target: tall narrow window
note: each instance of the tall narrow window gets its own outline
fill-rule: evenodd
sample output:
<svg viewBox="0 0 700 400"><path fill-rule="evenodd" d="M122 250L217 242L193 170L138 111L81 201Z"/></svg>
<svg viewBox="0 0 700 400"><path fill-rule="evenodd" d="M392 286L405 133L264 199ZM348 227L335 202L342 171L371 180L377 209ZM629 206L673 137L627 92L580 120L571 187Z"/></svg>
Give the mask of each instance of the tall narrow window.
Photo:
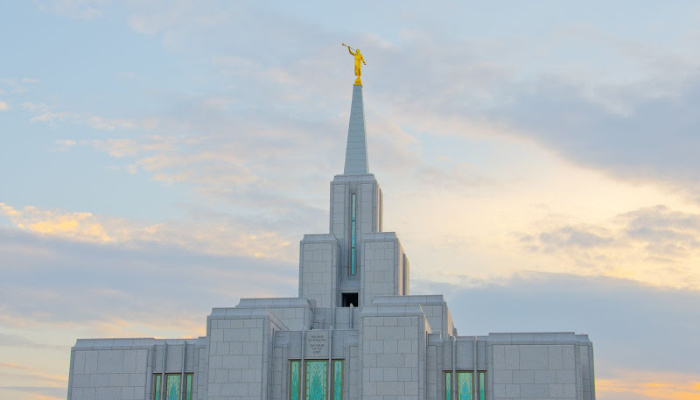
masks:
<svg viewBox="0 0 700 400"><path fill-rule="evenodd" d="M291 361L290 376L290 400L299 400L300 392L300 361L298 360Z"/></svg>
<svg viewBox="0 0 700 400"><path fill-rule="evenodd" d="M154 392L153 390L154 395L153 399L156 400L160 400L161 398L161 384L162 380L161 374L155 374L154 377Z"/></svg>
<svg viewBox="0 0 700 400"><path fill-rule="evenodd" d="M166 400L180 400L181 378L181 374L166 374L166 388L165 392L166 396Z"/></svg>
<svg viewBox="0 0 700 400"><path fill-rule="evenodd" d="M479 384L478 382L479 387L478 400L485 400L486 398L486 372L484 371L479 371L478 374L479 380Z"/></svg>
<svg viewBox="0 0 700 400"><path fill-rule="evenodd" d="M305 395L305 400L326 400L328 385L327 380L328 362L324 360L322 361L318 360L310 360L306 362L306 372Z"/></svg>
<svg viewBox="0 0 700 400"><path fill-rule="evenodd" d="M351 208L352 206L351 215L351 257L350 274L355 276L356 272L356 211L356 194L353 193L351 199Z"/></svg>
<svg viewBox="0 0 700 400"><path fill-rule="evenodd" d="M186 384L185 391L186 397L185 395L185 400L192 400L192 388L193 374L187 374L185 375L186 379Z"/></svg>
<svg viewBox="0 0 700 400"><path fill-rule="evenodd" d="M473 393L473 372L457 372L457 400L473 400L472 392Z"/></svg>
<svg viewBox="0 0 700 400"><path fill-rule="evenodd" d="M445 400L452 400L452 373L450 372L446 372L445 375Z"/></svg>
<svg viewBox="0 0 700 400"><path fill-rule="evenodd" d="M405 253L404 252L402 259L402 272L403 278L402 282L403 288L403 295L407 295L409 294L409 290L408 286L409 284L408 273L408 261Z"/></svg>
<svg viewBox="0 0 700 400"><path fill-rule="evenodd" d="M333 360L333 400L342 400L342 390L343 368L343 360Z"/></svg>

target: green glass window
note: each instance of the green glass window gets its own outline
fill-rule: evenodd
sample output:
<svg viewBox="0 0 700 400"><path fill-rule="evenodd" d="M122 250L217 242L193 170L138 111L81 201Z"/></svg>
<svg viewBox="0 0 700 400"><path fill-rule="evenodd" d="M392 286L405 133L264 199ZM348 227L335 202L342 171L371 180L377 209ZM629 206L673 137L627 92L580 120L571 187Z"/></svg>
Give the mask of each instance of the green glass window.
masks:
<svg viewBox="0 0 700 400"><path fill-rule="evenodd" d="M154 388L153 392L154 394L153 399L156 400L160 400L161 398L161 385L162 381L161 374L154 374Z"/></svg>
<svg viewBox="0 0 700 400"><path fill-rule="evenodd" d="M165 400L180 400L181 380L181 374L166 374L166 388L165 392L166 396Z"/></svg>
<svg viewBox="0 0 700 400"><path fill-rule="evenodd" d="M452 400L452 373L450 372L445 372L445 400Z"/></svg>
<svg viewBox="0 0 700 400"><path fill-rule="evenodd" d="M165 385L163 393L161 393L162 385L162 375L159 373L154 375L153 384L154 384L153 395L153 400L192 400L193 382L193 373L187 373L184 375L185 379L184 396L181 396L182 382L182 374L165 374Z"/></svg>
<svg viewBox="0 0 700 400"><path fill-rule="evenodd" d="M326 360L308 360L303 364L305 365L304 400L327 400L327 396L331 395L333 400L343 400L343 360L333 360L331 364ZM290 360L289 381L289 400L299 400L302 398L300 389L302 384L301 371L302 364L300 360ZM331 373L329 383L328 378L329 372Z"/></svg>
<svg viewBox="0 0 700 400"><path fill-rule="evenodd" d="M356 219L356 194L352 194L351 201L351 236L351 261L350 274L355 276L356 272Z"/></svg>
<svg viewBox="0 0 700 400"><path fill-rule="evenodd" d="M296 360L292 360L290 364L290 400L299 400L300 392L300 361Z"/></svg>
<svg viewBox="0 0 700 400"><path fill-rule="evenodd" d="M190 373L185 375L186 379L186 386L185 391L186 395L185 400L192 400L192 390L193 378L193 374Z"/></svg>
<svg viewBox="0 0 700 400"><path fill-rule="evenodd" d="M486 372L482 371L478 371L479 381L479 400L485 400L486 398L485 393L486 395Z"/></svg>
<svg viewBox="0 0 700 400"><path fill-rule="evenodd" d="M343 364L342 360L333 360L333 400L342 400L342 390L343 368Z"/></svg>
<svg viewBox="0 0 700 400"><path fill-rule="evenodd" d="M457 400L472 400L473 386L473 372L458 372L456 384L457 388Z"/></svg>
<svg viewBox="0 0 700 400"><path fill-rule="evenodd" d="M325 400L328 392L327 382L328 362L324 360L321 361L317 360L306 361L306 375L305 396L305 400Z"/></svg>

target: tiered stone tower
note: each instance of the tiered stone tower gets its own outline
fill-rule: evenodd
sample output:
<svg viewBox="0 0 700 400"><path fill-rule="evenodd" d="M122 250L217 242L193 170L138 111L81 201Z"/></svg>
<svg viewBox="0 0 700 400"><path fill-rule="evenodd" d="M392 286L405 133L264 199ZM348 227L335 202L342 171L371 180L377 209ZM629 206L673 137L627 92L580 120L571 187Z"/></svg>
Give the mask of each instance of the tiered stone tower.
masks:
<svg viewBox="0 0 700 400"><path fill-rule="evenodd" d="M330 233L321 235L306 235L301 243L299 296L315 300L317 307L330 308L369 305L374 297L404 295L408 294L409 265L396 234L382 232L383 225L382 192L374 176L369 173L366 140L362 85L354 85L347 144L344 174L336 176L331 184L330 209Z"/></svg>
<svg viewBox="0 0 700 400"><path fill-rule="evenodd" d="M254 399L267 400L418 400L595 399L592 345L587 336L570 333L493 333L486 336L458 336L443 295L409 296L409 262L395 233L383 232L383 195L368 165L362 84L354 84L344 172L333 179L330 192L330 226L328 234L305 235L300 245L299 298L242 299L235 308L215 308L207 318L207 336L196 339L80 339L72 349L68 400L194 400ZM471 308L486 305L464 304Z"/></svg>

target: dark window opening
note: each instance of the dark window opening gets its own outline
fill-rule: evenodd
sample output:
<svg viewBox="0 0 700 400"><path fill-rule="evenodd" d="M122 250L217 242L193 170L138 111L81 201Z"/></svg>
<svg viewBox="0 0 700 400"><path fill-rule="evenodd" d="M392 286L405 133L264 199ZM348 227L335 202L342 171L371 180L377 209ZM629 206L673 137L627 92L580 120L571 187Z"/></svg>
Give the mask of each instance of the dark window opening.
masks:
<svg viewBox="0 0 700 400"><path fill-rule="evenodd" d="M350 307L351 305L354 307L358 307L358 293L343 293L342 296L342 307Z"/></svg>

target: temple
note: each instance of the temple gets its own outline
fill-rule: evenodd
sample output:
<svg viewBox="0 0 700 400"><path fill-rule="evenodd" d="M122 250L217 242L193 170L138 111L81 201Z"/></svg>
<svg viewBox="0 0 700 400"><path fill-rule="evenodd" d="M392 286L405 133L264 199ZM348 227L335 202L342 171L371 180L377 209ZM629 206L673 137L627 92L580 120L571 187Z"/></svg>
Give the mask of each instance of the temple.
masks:
<svg viewBox="0 0 700 400"><path fill-rule="evenodd" d="M195 339L79 339L71 351L68 400L216 400L247 399L284 400L415 400L595 399L592 343L586 335L567 333L494 333L484 336L459 336L443 295L410 295L410 264L396 233L383 231L383 198L379 184L369 169L362 84L353 87L344 171L331 181L329 234L306 234L300 244L298 297L243 299L233 308L214 308L206 321L206 336Z"/></svg>

